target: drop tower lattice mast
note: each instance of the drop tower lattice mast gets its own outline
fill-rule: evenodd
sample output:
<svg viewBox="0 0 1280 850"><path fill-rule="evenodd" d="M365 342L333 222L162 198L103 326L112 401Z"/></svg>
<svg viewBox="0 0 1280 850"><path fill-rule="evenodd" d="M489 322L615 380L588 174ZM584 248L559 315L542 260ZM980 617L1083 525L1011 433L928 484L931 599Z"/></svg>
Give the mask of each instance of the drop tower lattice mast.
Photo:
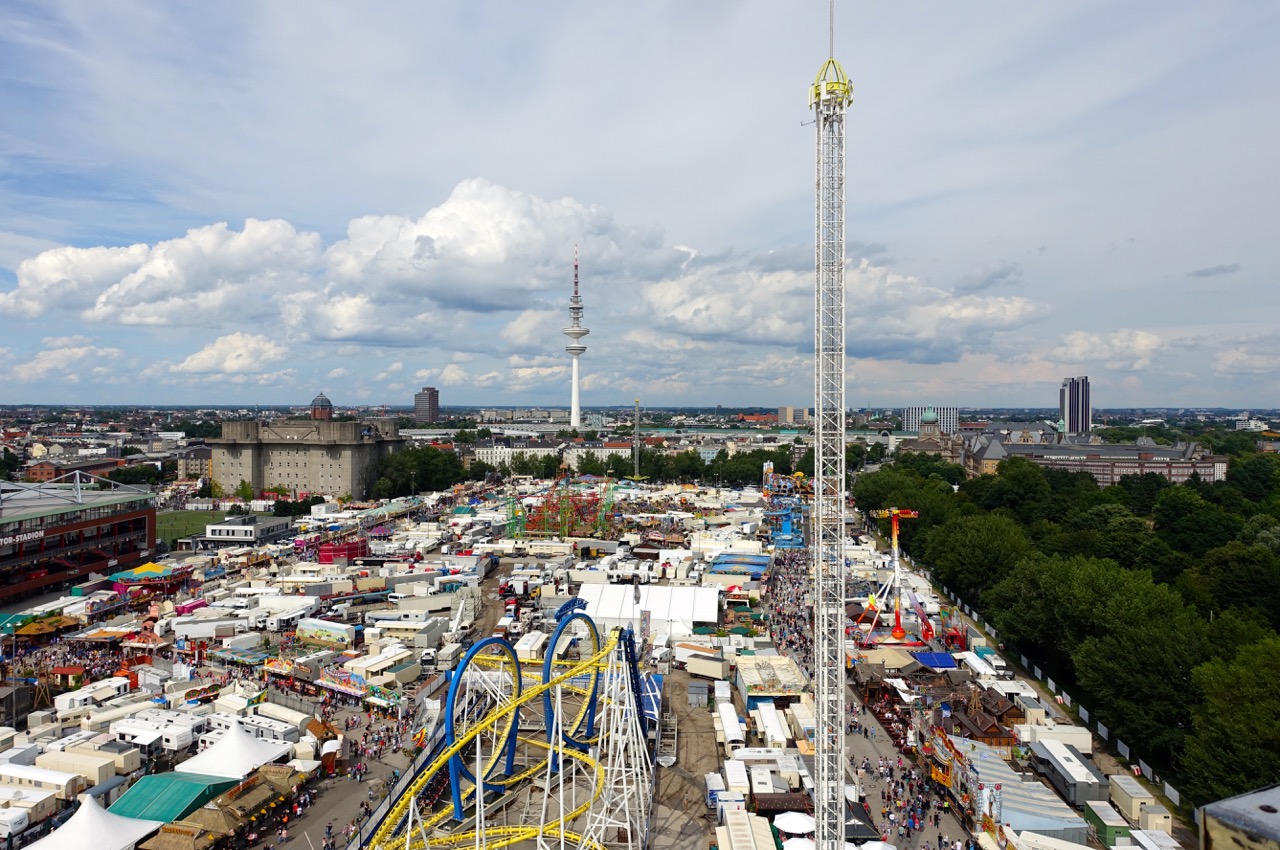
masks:
<svg viewBox="0 0 1280 850"><path fill-rule="evenodd" d="M580 395L579 390L579 359L586 349L580 339L588 334L589 330L580 325L584 310L579 290L579 272L578 249L575 245L573 288L569 309L571 325L563 330L564 335L570 337L571 341L566 347L566 352L570 354L572 359L571 418L570 427L575 428L581 427Z"/></svg>
<svg viewBox="0 0 1280 850"><path fill-rule="evenodd" d="M815 850L843 850L845 810L844 792L845 666L845 514L846 510L845 447L845 295L844 291L845 117L853 89L840 64L834 59L834 0L830 5L829 53L810 90L810 105L814 109L817 134L816 171L815 404L815 469L813 493L811 560L814 573L814 678L817 739L815 749Z"/></svg>

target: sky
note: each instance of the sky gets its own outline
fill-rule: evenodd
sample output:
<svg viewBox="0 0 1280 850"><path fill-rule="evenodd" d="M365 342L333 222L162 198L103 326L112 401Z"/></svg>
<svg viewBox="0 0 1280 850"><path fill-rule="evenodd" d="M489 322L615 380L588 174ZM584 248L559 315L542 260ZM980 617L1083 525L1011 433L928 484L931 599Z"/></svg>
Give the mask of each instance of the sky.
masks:
<svg viewBox="0 0 1280 850"><path fill-rule="evenodd" d="M441 405L569 405L568 305L576 245L588 336L581 361L583 405L812 406L814 133L807 91L828 53L827 3L714 0L631 3L521 2L13 2L0 9L0 404L304 404L320 390L341 405L409 405L420 386L438 386ZM836 3L834 51L855 86L847 123L847 397L849 406L1055 406L1063 377L1088 374L1095 406L1275 407L1280 404L1277 206L1280 189L1280 5L1189 1L901 3Z"/></svg>

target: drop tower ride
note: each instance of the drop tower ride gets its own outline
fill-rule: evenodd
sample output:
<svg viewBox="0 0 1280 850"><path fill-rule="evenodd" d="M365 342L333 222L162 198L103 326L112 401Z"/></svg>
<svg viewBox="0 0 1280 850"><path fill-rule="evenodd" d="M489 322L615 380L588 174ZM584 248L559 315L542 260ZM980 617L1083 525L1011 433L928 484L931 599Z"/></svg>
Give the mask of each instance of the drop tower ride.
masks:
<svg viewBox="0 0 1280 850"><path fill-rule="evenodd" d="M845 187L845 119L853 88L840 64L834 58L834 2L830 0L828 56L810 89L810 106L814 109L817 135L816 165L815 316L815 457L813 493L811 558L814 574L814 681L816 742L815 747L815 850L843 850L845 817L844 772L846 686L845 611L846 580L845 541L846 493L845 434L845 293L844 289Z"/></svg>

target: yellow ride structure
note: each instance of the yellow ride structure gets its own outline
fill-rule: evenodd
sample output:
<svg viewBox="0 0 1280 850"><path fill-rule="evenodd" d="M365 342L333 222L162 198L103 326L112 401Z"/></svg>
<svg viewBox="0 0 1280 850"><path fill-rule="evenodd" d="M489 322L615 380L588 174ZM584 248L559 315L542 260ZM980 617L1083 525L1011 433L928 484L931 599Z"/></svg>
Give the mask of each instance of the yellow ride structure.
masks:
<svg viewBox="0 0 1280 850"><path fill-rule="evenodd" d="M360 850L418 850L463 847L503 848L513 845L601 850L642 850L652 797L652 769L634 638L630 631L617 629L602 639L575 599L563 608L543 662L518 661L511 645L500 638L487 638L474 646L453 674L443 722L448 725L443 749L403 781L392 797L374 813L371 831L357 843ZM439 786L441 776L448 775L450 798L428 806L426 789ZM524 686L534 665L542 668L538 683ZM575 646L581 656L566 658Z"/></svg>

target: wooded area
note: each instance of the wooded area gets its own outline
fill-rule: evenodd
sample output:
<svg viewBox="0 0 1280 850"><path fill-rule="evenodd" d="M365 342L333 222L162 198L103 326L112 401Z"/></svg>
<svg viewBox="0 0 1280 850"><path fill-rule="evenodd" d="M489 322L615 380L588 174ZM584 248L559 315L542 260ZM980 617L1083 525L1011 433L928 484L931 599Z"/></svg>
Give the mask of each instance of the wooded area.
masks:
<svg viewBox="0 0 1280 850"><path fill-rule="evenodd" d="M965 480L961 469L929 455L906 455L877 472L861 475L852 488L860 510L895 507L918 509L921 518L902 525L902 546L939 581L980 611L1008 648L1018 650L1072 689L1089 711L1162 771L1194 806L1280 781L1280 477L1280 457L1257 453L1252 442L1227 432L1214 448L1232 456L1226 480L1211 484L1197 480L1175 486L1156 474L1125 477L1119 485L1100 488L1089 474L1043 469L1020 457L1002 462L997 475Z"/></svg>

